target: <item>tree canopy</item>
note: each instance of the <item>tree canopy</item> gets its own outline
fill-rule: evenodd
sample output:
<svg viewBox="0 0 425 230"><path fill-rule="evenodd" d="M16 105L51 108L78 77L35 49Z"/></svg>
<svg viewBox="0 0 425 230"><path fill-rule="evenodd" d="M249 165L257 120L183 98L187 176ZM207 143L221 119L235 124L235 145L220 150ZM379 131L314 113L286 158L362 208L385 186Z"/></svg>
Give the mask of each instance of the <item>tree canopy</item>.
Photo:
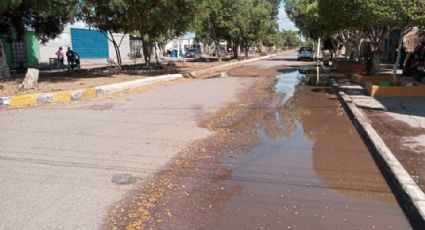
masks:
<svg viewBox="0 0 425 230"><path fill-rule="evenodd" d="M126 0L129 6L131 6L128 12L128 26L133 31L137 31L142 38L143 42L143 51L146 63L150 63L150 57L152 53L152 45L160 39L169 38L181 35L182 33L186 32L195 16L198 11L201 0L163 0L159 1L141 0Z"/></svg>
<svg viewBox="0 0 425 230"><path fill-rule="evenodd" d="M52 1L46 0L8 0L0 4L0 30L4 33L13 31L22 34L26 28L34 29L36 35L43 43L50 39L54 38L63 31L65 25L72 20L77 12L77 4L78 0L56 0Z"/></svg>
<svg viewBox="0 0 425 230"><path fill-rule="evenodd" d="M358 40L362 39L366 39L369 43L373 52L373 62L370 69L372 74L378 74L381 55L380 47L385 34L394 29L399 29L404 33L408 32L415 26L419 26L423 24L425 15L421 12L425 5L425 0L353 0L349 1L345 0L286 0L286 11L288 15L300 29L303 34L310 38L327 37L339 37L347 47L353 41L350 37Z"/></svg>
<svg viewBox="0 0 425 230"><path fill-rule="evenodd" d="M234 57L238 56L239 46L243 47L247 55L250 48L254 43L265 40L267 36L277 32L277 23L273 14L273 6L269 3L265 1L255 0L204 0L199 14L196 20L195 26L198 36L204 39L214 41L220 60L220 53L219 44L222 39L230 40L233 44Z"/></svg>
<svg viewBox="0 0 425 230"><path fill-rule="evenodd" d="M77 6L78 0L9 0L3 1L0 2L0 34L5 35L14 31L19 39L21 37L27 28L33 29L36 35L42 43L54 38L61 33L68 22L72 21L77 12ZM4 51L3 43L0 38L0 77L9 77L10 75L5 56Z"/></svg>

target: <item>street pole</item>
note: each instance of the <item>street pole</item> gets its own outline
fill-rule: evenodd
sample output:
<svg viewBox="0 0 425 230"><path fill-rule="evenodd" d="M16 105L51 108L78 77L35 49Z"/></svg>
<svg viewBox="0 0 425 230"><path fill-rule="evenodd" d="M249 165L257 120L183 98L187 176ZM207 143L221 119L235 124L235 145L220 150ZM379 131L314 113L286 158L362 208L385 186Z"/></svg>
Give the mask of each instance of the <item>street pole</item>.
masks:
<svg viewBox="0 0 425 230"><path fill-rule="evenodd" d="M178 44L177 57L179 60L180 56L180 45L181 47L180 43L181 39L180 41L180 36L178 39Z"/></svg>
<svg viewBox="0 0 425 230"><path fill-rule="evenodd" d="M316 57L317 61L317 65L316 69L317 73L315 74L317 74L316 79L317 77L317 84L321 83L320 82L320 74L319 70L320 72L319 66L320 62L319 57L320 53L321 39L320 37L318 38L317 51Z"/></svg>
<svg viewBox="0 0 425 230"><path fill-rule="evenodd" d="M321 39L319 36L318 41L317 48L317 52L316 57L318 63L319 61L320 49L321 43Z"/></svg>

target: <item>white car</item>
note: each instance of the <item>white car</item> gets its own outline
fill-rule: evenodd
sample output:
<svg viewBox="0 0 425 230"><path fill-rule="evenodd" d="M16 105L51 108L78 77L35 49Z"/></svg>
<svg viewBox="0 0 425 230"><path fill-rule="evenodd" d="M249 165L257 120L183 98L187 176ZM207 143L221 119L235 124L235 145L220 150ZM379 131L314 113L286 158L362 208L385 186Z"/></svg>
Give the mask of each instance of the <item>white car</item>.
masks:
<svg viewBox="0 0 425 230"><path fill-rule="evenodd" d="M300 49L298 51L298 60L308 59L309 60L313 61L313 48L311 47L300 47Z"/></svg>

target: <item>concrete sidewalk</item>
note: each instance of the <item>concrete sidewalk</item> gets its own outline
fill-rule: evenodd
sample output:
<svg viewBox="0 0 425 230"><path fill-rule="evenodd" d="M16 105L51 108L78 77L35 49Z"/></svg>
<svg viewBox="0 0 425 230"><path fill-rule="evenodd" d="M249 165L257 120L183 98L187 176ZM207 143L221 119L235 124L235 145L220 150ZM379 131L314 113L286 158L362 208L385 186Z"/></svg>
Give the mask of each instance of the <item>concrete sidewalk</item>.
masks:
<svg viewBox="0 0 425 230"><path fill-rule="evenodd" d="M14 96L10 96L0 97L0 106L4 105L13 107L32 106L40 104L55 103L66 103L74 101L88 101L103 96L108 95L126 90L133 89L141 86L165 81L174 80L185 77L198 78L208 78L216 75L225 70L245 64L269 58L276 55L269 55L271 56L266 56L240 61L231 62L201 70L196 70L181 74L168 74L129 81L107 85L97 86L97 87L66 91L40 93L36 93Z"/></svg>
<svg viewBox="0 0 425 230"><path fill-rule="evenodd" d="M425 122L425 97L385 98L376 98L368 96L363 88L357 85L348 84L345 80L343 84L339 84L334 80L333 87L337 89L340 100L352 118L358 129L374 154L375 159L389 182L393 190L412 223L417 229L421 229L425 224Z"/></svg>

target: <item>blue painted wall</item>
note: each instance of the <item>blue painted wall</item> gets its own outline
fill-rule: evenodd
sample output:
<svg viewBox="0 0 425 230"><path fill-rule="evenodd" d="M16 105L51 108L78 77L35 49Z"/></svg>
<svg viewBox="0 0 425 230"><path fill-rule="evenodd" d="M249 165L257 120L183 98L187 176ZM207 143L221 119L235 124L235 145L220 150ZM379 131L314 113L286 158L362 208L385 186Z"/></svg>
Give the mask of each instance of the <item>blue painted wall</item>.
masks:
<svg viewBox="0 0 425 230"><path fill-rule="evenodd" d="M71 28L72 47L80 56L80 58L108 58L109 54L108 41L105 33L95 30L83 29Z"/></svg>

